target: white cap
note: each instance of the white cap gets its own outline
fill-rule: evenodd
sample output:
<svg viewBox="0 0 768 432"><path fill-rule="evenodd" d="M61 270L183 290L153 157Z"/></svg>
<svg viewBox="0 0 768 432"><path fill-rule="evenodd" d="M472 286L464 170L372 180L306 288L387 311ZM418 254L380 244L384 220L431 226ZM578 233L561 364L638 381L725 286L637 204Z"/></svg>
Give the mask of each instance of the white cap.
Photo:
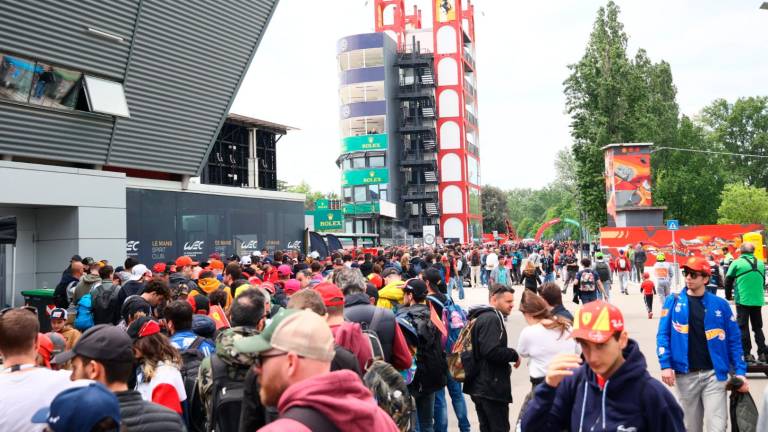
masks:
<svg viewBox="0 0 768 432"><path fill-rule="evenodd" d="M315 251L312 251L309 256L313 259L319 259L320 255L319 252Z"/></svg>
<svg viewBox="0 0 768 432"><path fill-rule="evenodd" d="M240 261L240 264L243 265L247 266L251 265L252 261L250 256L243 256Z"/></svg>
<svg viewBox="0 0 768 432"><path fill-rule="evenodd" d="M132 280L136 281L141 279L145 274L149 273L150 275L152 274L150 270L143 264L136 264L131 270L131 275L130 280Z"/></svg>

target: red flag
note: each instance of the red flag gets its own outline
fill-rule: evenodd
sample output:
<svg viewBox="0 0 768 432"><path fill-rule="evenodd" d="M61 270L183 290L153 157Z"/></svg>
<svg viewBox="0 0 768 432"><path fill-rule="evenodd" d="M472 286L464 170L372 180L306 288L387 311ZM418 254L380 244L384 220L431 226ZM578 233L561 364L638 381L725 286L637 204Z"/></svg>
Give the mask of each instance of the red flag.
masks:
<svg viewBox="0 0 768 432"><path fill-rule="evenodd" d="M230 324L223 309L218 305L210 306L209 317L214 320L217 330L224 328L229 328Z"/></svg>

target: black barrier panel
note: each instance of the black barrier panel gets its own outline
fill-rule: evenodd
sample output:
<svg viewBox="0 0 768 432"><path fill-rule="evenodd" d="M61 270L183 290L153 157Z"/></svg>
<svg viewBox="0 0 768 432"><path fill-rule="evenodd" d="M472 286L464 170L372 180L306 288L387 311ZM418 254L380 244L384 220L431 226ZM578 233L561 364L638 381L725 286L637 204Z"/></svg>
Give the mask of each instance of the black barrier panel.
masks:
<svg viewBox="0 0 768 432"><path fill-rule="evenodd" d="M328 248L322 236L315 232L309 232L310 244L310 252L318 252L321 259L327 258L328 254Z"/></svg>
<svg viewBox="0 0 768 432"><path fill-rule="evenodd" d="M0 218L0 244L15 244L17 237L17 220L16 216L5 216Z"/></svg>
<svg viewBox="0 0 768 432"><path fill-rule="evenodd" d="M301 242L304 225L304 210L302 202L213 195L196 193L159 191L129 188L127 192L127 255L136 257L143 263L149 263L173 261L178 256L187 255L196 260L206 260L214 251L224 258L236 253L241 256L265 248L271 251L288 248Z"/></svg>
<svg viewBox="0 0 768 432"><path fill-rule="evenodd" d="M328 247L329 251L333 251L334 252L343 249L343 247L339 239L335 235L331 234L326 234L326 240Z"/></svg>

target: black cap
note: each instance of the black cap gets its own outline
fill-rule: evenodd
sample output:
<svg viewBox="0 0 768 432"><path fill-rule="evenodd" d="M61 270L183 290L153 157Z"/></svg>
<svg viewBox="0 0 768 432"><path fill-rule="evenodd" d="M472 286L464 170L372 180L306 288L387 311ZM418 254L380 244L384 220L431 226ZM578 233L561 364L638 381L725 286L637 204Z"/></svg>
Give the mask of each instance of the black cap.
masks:
<svg viewBox="0 0 768 432"><path fill-rule="evenodd" d="M80 255L76 254L72 256L71 261L83 262L82 261L82 257Z"/></svg>
<svg viewBox="0 0 768 432"><path fill-rule="evenodd" d="M78 341L71 350L62 353L54 357L53 363L62 365L76 356L81 356L98 361L111 362L131 363L133 359L132 342L129 336L122 330L114 326L107 324L103 324L92 327L84 332Z"/></svg>
<svg viewBox="0 0 768 432"><path fill-rule="evenodd" d="M240 261L240 257L236 254L231 254L233 255L229 256L228 261Z"/></svg>
<svg viewBox="0 0 768 432"><path fill-rule="evenodd" d="M411 292L416 299L422 299L426 298L428 292L427 287L425 282L419 279L409 279L403 288L404 291Z"/></svg>

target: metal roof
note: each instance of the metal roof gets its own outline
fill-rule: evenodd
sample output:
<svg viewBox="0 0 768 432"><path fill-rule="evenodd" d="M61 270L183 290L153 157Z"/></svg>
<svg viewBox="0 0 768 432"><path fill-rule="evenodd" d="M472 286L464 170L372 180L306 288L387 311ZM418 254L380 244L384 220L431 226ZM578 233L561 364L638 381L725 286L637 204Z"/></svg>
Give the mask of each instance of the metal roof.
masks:
<svg viewBox="0 0 768 432"><path fill-rule="evenodd" d="M258 119L238 114L230 113L227 117L227 121L231 123L240 124L247 127L253 127L253 128L270 130L282 135L286 135L288 130L301 130L295 127L280 124Z"/></svg>

